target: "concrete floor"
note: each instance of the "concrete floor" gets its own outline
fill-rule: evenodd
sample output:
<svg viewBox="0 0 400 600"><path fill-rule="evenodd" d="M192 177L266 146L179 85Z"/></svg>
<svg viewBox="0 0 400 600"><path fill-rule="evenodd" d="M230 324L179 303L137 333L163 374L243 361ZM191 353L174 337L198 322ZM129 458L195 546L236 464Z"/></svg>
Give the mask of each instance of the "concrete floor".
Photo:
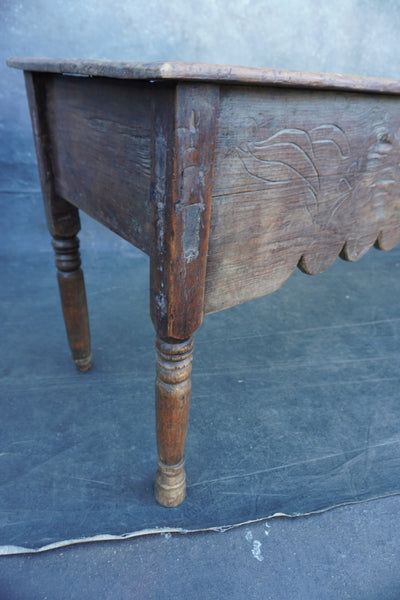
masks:
<svg viewBox="0 0 400 600"><path fill-rule="evenodd" d="M400 479L397 453L399 380L398 249L387 255L373 254L356 266L339 263L320 278L308 279L299 274L271 299L263 314L255 304L242 312L226 311L223 317L211 316L197 337L196 388L200 401L193 406L190 451L192 482L202 461L201 448L209 468L227 470L252 443L251 410L244 406L245 427L223 417L233 404L240 408L244 390L252 390L253 411L268 382L268 403L275 393L289 405L289 390L296 389L302 409L312 409L325 393L325 405L320 406L317 422L323 429L328 421L321 407L330 408L338 425L350 398L355 411L343 432L341 443L368 424L368 443L377 436L361 463L349 456L342 466L350 469L349 481L358 501L369 494L365 484L377 485L371 497L397 492ZM37 554L21 554L0 557L0 600L117 599L236 599L310 600L314 599L391 600L400 598L400 495L394 495L297 518L276 518L239 526L223 533L157 534L121 541L79 544ZM152 326L145 323L143 310L130 306L133 297L144 301L145 293L135 291L137 282L123 266L131 262L136 270L141 260L110 234L84 220L82 242L94 333L97 371L85 384L84 414L67 408L72 389L83 385L70 366L55 289L54 273L45 274L52 260L41 214L39 190L10 191L4 201L1 259L3 285L1 300L3 328L1 389L8 408L10 397L23 403L28 400L38 416L41 402L55 411L62 408L62 433L72 449L78 446L74 437L95 439L102 420L96 417L96 402L100 397L114 399L117 382L121 412L132 387L132 373L136 363L131 351L130 326L135 337L143 329L141 344L149 349L148 369L152 368ZM38 418L35 445L25 457L33 462L27 482L15 497L14 510L26 509L25 527L35 534L35 520L28 514L39 500L45 507L49 495L35 496L35 462L54 493L54 507L63 506L65 523L76 518L68 509L79 511L79 498L66 503L61 480L64 466L51 460L51 438L60 439L56 425ZM244 326L255 335L258 350L248 362L235 338L237 323L247 319ZM321 491L327 505L336 489L335 471L320 472L315 481L326 481ZM316 487L306 484L301 495L291 497L291 507L306 506ZM248 382L234 393L224 371ZM3 418L1 438L4 444L16 422ZM208 401L209 394L201 389L221 385L216 406ZM218 518L227 524L231 501L219 506ZM262 453L253 451L243 470L266 458ZM78 454L70 465L84 470L90 466L86 456L81 463ZM371 469L379 448L393 448ZM274 336L278 323L285 328L284 343ZM124 439L113 447L120 465ZM390 476L383 486L379 476L384 464ZM268 429L278 442L284 430ZM257 421L257 434L263 439L266 429ZM230 428L216 427L217 419L225 419ZM150 391L153 374L143 373ZM10 175L9 182L22 180L22 174ZM109 273L99 287L99 272ZM212 339L213 354L203 350ZM10 485L0 489L9 500ZM66 395L57 405L55 392ZM327 444L335 443L326 428ZM293 433L299 424L293 412ZM196 503L187 513L196 516ZM358 488L356 473L364 475ZM260 336L260 322L268 335ZM130 444L131 431L123 429ZM271 339L279 352L271 352ZM356 463L362 471L350 471ZM154 469L150 454L149 473ZM208 501L216 501L211 490ZM218 356L219 371L213 367ZM112 504L105 505L111 514Z"/></svg>
<svg viewBox="0 0 400 600"><path fill-rule="evenodd" d="M37 554L2 557L0 561L0 600L68 600L80 598L114 600L226 599L305 600L397 600L400 596L400 544L400 496L337 508L321 514L297 518L277 518L249 525L244 525L223 533L161 534L141 537L126 541L83 544Z"/></svg>

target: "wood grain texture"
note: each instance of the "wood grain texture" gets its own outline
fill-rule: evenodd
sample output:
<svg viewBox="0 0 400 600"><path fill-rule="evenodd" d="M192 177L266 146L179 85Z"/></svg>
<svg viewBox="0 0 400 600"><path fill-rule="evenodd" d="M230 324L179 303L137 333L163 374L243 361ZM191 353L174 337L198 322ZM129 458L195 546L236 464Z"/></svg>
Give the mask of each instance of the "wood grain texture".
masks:
<svg viewBox="0 0 400 600"><path fill-rule="evenodd" d="M46 111L46 79L26 71L25 81L37 158L44 205L48 229L52 236L69 237L77 234L80 230L80 222L78 209L63 198L58 195L56 191L52 148Z"/></svg>
<svg viewBox="0 0 400 600"><path fill-rule="evenodd" d="M387 250L400 240L400 113L398 101L395 97L344 93L223 87L221 97L215 158L215 171L206 288L205 312L213 312L271 292L280 287L298 265L307 273L316 274L325 270L339 255L349 260L358 260L374 243Z"/></svg>
<svg viewBox="0 0 400 600"><path fill-rule="evenodd" d="M79 241L76 235L80 228L80 222L78 209L58 195L56 191L52 148L46 111L46 81L26 72L25 80L32 122L44 204L48 228L52 236L60 295L67 336L73 360L78 369L82 371L88 370L92 363L90 331L85 286L79 250Z"/></svg>
<svg viewBox="0 0 400 600"><path fill-rule="evenodd" d="M184 467L184 454L188 428L191 386L190 376L192 365L193 342L192 338L180 343L168 343L156 338L156 345L156 411L156 425L158 454L159 458L155 486L155 493L157 501L164 506L176 506L182 502L185 496L186 482Z"/></svg>
<svg viewBox="0 0 400 600"><path fill-rule="evenodd" d="M118 234L144 251L149 253L150 239L150 209L149 205L150 177L151 96L148 84L101 79L55 76L46 76L46 94L45 103L52 154L55 184L57 193Z"/></svg>
<svg viewBox="0 0 400 600"><path fill-rule="evenodd" d="M278 289L297 266L310 275L324 271L339 255L348 260L358 260L374 244L383 249L391 249L400 239L400 118L398 81L260 69L180 63L130 63L73 60L15 59L8 64L35 72L25 74L49 229L53 236L66 327L75 362L80 369L90 365L90 341L85 292L76 235L80 225L77 206L150 255L150 309L157 336L156 420L159 462L155 486L156 499L164 506L177 506L185 496L184 452L188 427L193 343L192 335L201 323L204 313L217 311Z"/></svg>
<svg viewBox="0 0 400 600"><path fill-rule="evenodd" d="M284 69L256 68L239 66L169 61L148 62L144 63L137 62L71 58L38 58L14 57L7 60L9 66L25 70L71 74L84 74L88 76L144 80L173 80L206 81L215 83L246 84L262 86L268 86L351 90L364 92L387 93L400 94L400 81L396 79L375 78L350 75L289 71Z"/></svg>
<svg viewBox="0 0 400 600"><path fill-rule="evenodd" d="M201 324L204 311L204 298L213 173L213 161L218 103L218 87L207 84L180 84L175 87L163 86L155 98L153 109L154 114L152 180L151 203L152 207L153 239L151 259L151 315L157 334L164 339L184 340L191 336Z"/></svg>
<svg viewBox="0 0 400 600"><path fill-rule="evenodd" d="M66 332L73 360L77 368L81 371L87 371L91 366L92 362L90 329L86 295L83 272L81 268L81 263L78 238L75 236L70 238L62 238L54 237L53 241L57 270L57 276Z"/></svg>

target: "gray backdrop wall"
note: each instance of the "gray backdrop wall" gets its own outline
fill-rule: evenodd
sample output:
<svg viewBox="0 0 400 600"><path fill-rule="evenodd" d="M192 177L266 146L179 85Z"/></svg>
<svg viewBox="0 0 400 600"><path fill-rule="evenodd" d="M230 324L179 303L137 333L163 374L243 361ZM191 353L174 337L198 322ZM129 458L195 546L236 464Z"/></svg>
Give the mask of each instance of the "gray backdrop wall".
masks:
<svg viewBox="0 0 400 600"><path fill-rule="evenodd" d="M400 78L400 0L334 0L328 3L317 0L161 0L39 0L0 0L0 191L38 188L34 153L22 74L5 66L7 56L17 55L127 59L142 61L164 59L223 63L392 77ZM17 179L13 167L17 164L22 166ZM2 206L10 200L2 194Z"/></svg>
<svg viewBox="0 0 400 600"><path fill-rule="evenodd" d="M21 154L21 147L12 143L16 136L26 136L27 111L20 74L7 69L4 61L8 55L57 56L142 60L170 59L333 72L400 78L400 0L334 0L326 3L316 0L87 0L0 0L0 64L1 90L0 130L2 137L2 160L32 161L30 154Z"/></svg>

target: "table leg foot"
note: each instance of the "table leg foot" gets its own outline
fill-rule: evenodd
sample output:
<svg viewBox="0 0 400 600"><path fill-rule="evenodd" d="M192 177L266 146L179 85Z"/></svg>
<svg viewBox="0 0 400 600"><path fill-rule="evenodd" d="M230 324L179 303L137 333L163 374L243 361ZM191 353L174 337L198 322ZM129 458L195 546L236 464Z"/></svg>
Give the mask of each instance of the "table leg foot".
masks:
<svg viewBox="0 0 400 600"><path fill-rule="evenodd" d="M174 466L165 465L159 461L155 481L155 497L158 503L166 507L175 507L182 503L185 497L186 491L186 478L184 468L184 461Z"/></svg>
<svg viewBox="0 0 400 600"><path fill-rule="evenodd" d="M57 275L66 331L74 363L80 371L87 371L91 366L92 362L91 345L87 304L83 272L80 267L81 263L79 249L79 241L77 236L63 238L54 236L53 241L57 270Z"/></svg>
<svg viewBox="0 0 400 600"><path fill-rule="evenodd" d="M156 344L157 357L156 402L156 420L158 453L159 457L155 486L155 492L156 500L164 506L171 507L179 505L184 500L186 487L184 465L184 456L188 425L191 387L190 379L193 345L192 337L183 342L179 341L164 341L157 337Z"/></svg>

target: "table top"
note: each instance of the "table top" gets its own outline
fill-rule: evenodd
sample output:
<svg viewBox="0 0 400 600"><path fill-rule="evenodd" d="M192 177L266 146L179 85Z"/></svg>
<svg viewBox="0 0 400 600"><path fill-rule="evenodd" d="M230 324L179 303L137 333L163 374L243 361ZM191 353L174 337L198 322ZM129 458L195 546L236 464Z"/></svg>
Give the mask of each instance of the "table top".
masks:
<svg viewBox="0 0 400 600"><path fill-rule="evenodd" d="M263 68L168 61L150 62L113 61L107 60L70 58L72 59L16 57L7 60L8 66L30 71L112 78L151 81L167 80L194 81L249 85L320 89L335 89L345 91L350 91L392 94L400 94L400 80L349 75L302 72L279 69Z"/></svg>

